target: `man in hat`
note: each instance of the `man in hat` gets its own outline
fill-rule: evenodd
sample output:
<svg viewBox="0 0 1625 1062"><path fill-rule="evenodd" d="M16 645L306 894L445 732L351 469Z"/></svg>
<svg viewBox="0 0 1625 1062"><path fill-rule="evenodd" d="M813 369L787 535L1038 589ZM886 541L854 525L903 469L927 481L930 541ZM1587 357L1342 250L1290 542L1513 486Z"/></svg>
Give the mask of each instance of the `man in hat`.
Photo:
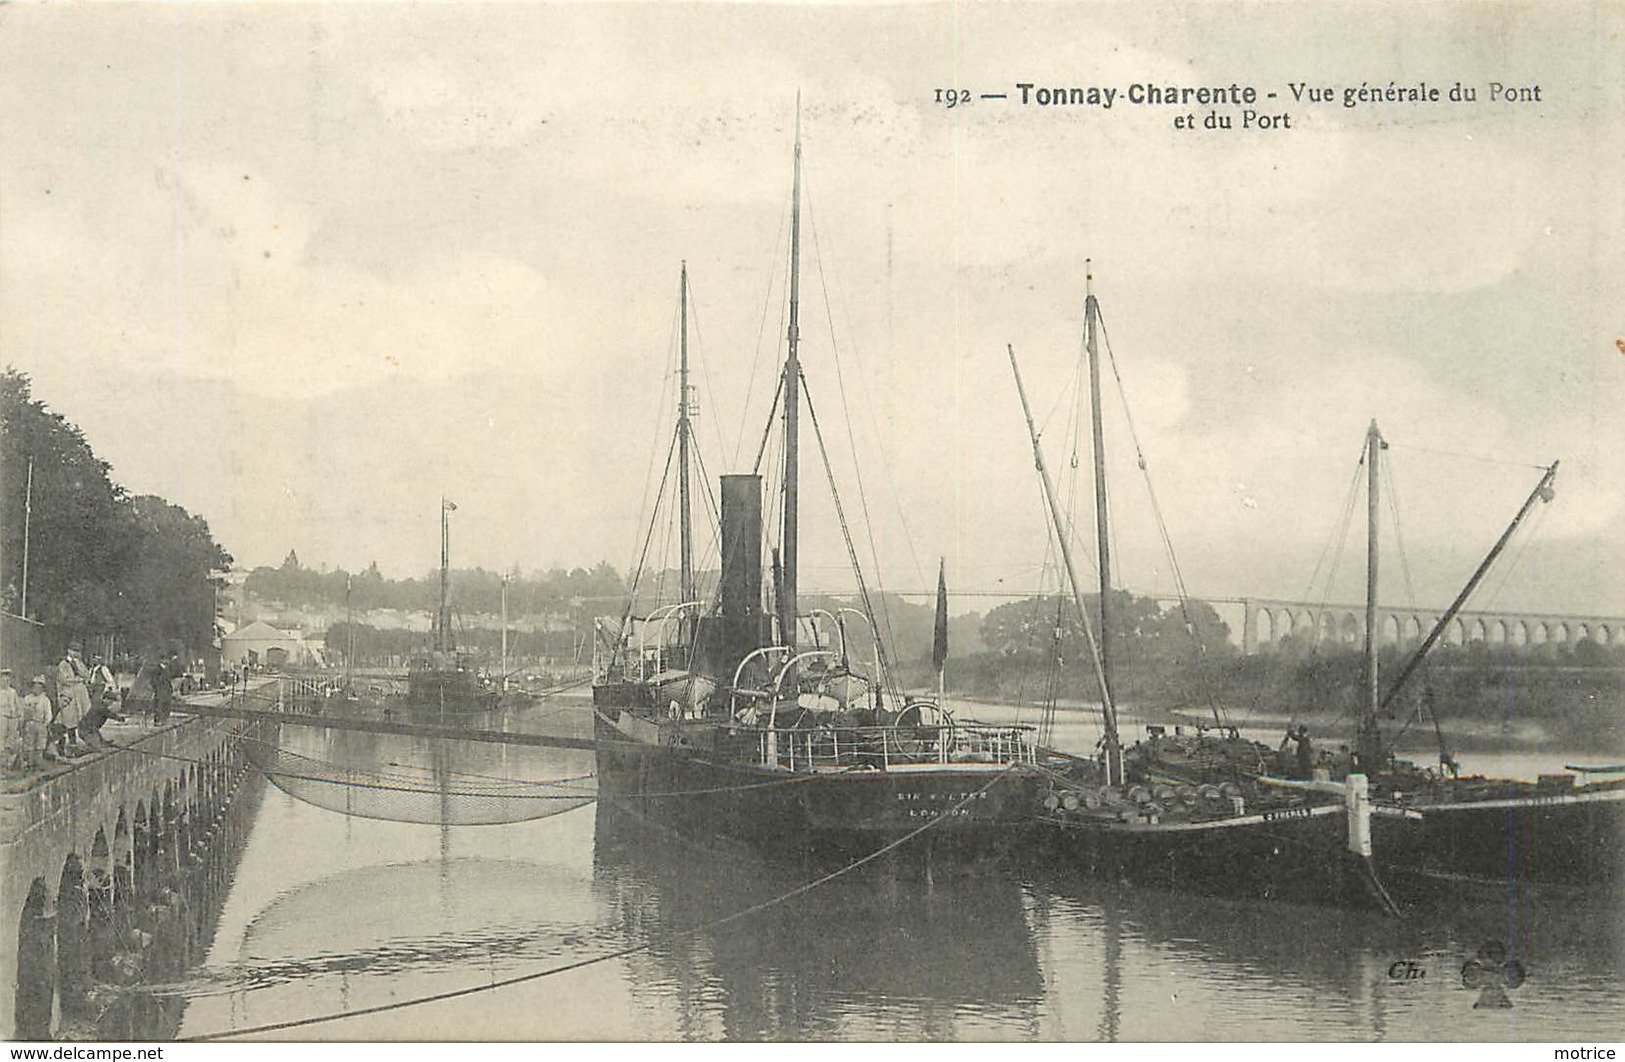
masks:
<svg viewBox="0 0 1625 1062"><path fill-rule="evenodd" d="M0 766L11 768L19 765L21 757L21 703L13 684L13 673L11 668L0 668Z"/></svg>
<svg viewBox="0 0 1625 1062"><path fill-rule="evenodd" d="M60 756L79 755L80 726L91 707L88 689L89 671L82 658L82 645L77 639L69 643L65 654L57 668L58 728L57 751Z"/></svg>
<svg viewBox="0 0 1625 1062"><path fill-rule="evenodd" d="M101 726L110 718L121 719L125 718L117 712L119 693L110 671L100 655L92 657L92 664L88 671L88 686L90 706L80 723L81 737L89 748L106 748L107 744L100 732Z"/></svg>
<svg viewBox="0 0 1625 1062"><path fill-rule="evenodd" d="M30 693L23 698L19 741L23 768L30 770L40 768L43 756L55 759L47 747L48 728L54 712L50 698L46 691L46 677L42 674L32 678Z"/></svg>

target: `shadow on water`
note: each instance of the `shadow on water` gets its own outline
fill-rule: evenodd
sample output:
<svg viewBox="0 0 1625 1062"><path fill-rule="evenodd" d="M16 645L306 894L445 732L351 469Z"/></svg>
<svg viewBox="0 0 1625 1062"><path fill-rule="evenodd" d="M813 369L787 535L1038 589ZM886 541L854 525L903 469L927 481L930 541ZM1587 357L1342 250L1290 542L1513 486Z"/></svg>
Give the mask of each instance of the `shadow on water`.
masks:
<svg viewBox="0 0 1625 1062"><path fill-rule="evenodd" d="M1412 909L1403 919L1332 907L1206 897L1095 880L1062 872L1028 870L1022 873L1032 898L1031 919L1054 997L1078 970L1079 941L1086 942L1098 972L1091 989L1100 1010L1088 1028L1065 1024L1056 1032L1067 1038L1142 1040L1459 1040L1550 1039L1555 1031L1617 1037L1623 1024L1625 958L1614 897L1581 891L1543 892L1517 888L1500 895L1453 893ZM1464 983L1464 970L1490 942L1500 944L1524 981L1510 997L1516 1005L1492 1016L1477 1004L1480 988Z"/></svg>
<svg viewBox="0 0 1625 1062"><path fill-rule="evenodd" d="M712 924L797 889L834 867L761 862L743 851L703 847L675 837L646 819L599 805L592 864L594 888L624 946L653 945L629 961L631 980L650 996L679 1006L720 1009L722 1036L732 1040L849 1038L854 1037L942 1039L1021 1035L1018 1030L1036 1028L1044 985L1025 917L1022 886L1000 873L973 875L937 873L909 858L883 858L793 898L718 926Z"/></svg>

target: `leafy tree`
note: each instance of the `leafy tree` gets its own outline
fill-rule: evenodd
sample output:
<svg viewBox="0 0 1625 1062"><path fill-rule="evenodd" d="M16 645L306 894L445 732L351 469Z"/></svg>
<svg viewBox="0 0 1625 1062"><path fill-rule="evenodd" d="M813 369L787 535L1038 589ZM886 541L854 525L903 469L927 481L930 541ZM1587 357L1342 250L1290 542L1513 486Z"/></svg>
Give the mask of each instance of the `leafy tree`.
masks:
<svg viewBox="0 0 1625 1062"><path fill-rule="evenodd" d="M110 479L108 464L96 457L80 429L33 397L29 377L10 367L0 377L0 415L5 442L0 454L0 504L5 516L2 540L5 608L15 611L22 606L22 547L26 517L29 546L27 612L63 636L109 634L146 649L183 648L191 655L203 652L214 640L214 589L210 573L229 564L231 558L214 541L205 521L155 496L131 497ZM27 485L32 461L32 491Z"/></svg>
<svg viewBox="0 0 1625 1062"><path fill-rule="evenodd" d="M109 465L97 458L80 430L33 398L28 376L9 367L0 377L0 416L3 420L4 444L0 465L0 488L3 492L4 526L3 552L5 608L15 612L23 606L22 568L25 519L29 540L27 605L30 616L54 627L79 628L112 612L116 581L129 564L132 542L121 526L123 492L109 478ZM32 466L32 490L27 484Z"/></svg>
<svg viewBox="0 0 1625 1062"><path fill-rule="evenodd" d="M213 539L205 520L156 496L145 495L130 499L131 523L137 528L131 565L120 582L119 594L124 608L118 625L126 639L151 648L180 644L195 656L215 641L214 614L217 588L211 573L229 567L232 558Z"/></svg>

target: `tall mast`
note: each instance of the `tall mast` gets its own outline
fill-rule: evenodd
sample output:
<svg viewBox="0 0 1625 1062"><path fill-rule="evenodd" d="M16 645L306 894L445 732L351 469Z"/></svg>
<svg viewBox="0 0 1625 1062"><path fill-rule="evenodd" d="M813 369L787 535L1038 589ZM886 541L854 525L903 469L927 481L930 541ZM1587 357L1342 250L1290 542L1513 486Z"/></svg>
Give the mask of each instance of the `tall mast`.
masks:
<svg viewBox="0 0 1625 1062"><path fill-rule="evenodd" d="M10 605L7 599L6 587L9 580L9 572L4 561L4 526L10 515L6 505L7 497L4 488L3 478L0 478L0 611L9 611ZM8 432L4 418L0 416L0 476L3 476L5 454ZM11 661L4 645L4 639L0 639L0 665L9 666ZM109 659L113 658L109 652Z"/></svg>
<svg viewBox="0 0 1625 1062"><path fill-rule="evenodd" d="M782 575L777 589L778 595L781 643L793 651L796 643L798 537L798 418L800 375L798 356L799 250L801 152L798 93L795 136L787 345L787 357L783 372L782 390L785 419L782 556Z"/></svg>
<svg viewBox="0 0 1625 1062"><path fill-rule="evenodd" d="M1111 691L1110 619L1111 577L1109 519L1097 332L1098 305L1093 290L1091 261L1086 258L1086 343L1089 365L1091 397L1092 435L1100 605L1099 651L1101 659L1103 699L1112 703Z"/></svg>
<svg viewBox="0 0 1625 1062"><path fill-rule="evenodd" d="M1379 769L1382 756L1380 731L1378 721L1379 699L1378 649L1380 644L1377 613L1379 558L1379 498L1380 494L1379 455L1385 444L1374 418L1368 428L1366 443L1368 490L1367 562L1364 653L1364 710L1356 741L1363 769L1368 773Z"/></svg>
<svg viewBox="0 0 1625 1062"><path fill-rule="evenodd" d="M680 344L678 441L679 455L680 535L681 565L681 600L686 603L695 599L690 501L689 457L690 435L689 415L690 409L688 375L687 292L686 260L681 265L680 284L680 315L681 319Z"/></svg>
<svg viewBox="0 0 1625 1062"><path fill-rule="evenodd" d="M354 631L353 612L351 603L352 585L353 581L351 576L347 573L345 598L346 618L345 677L345 684L347 693L352 686L354 646Z"/></svg>
<svg viewBox="0 0 1625 1062"><path fill-rule="evenodd" d="M1108 784L1120 784L1124 779L1121 745L1118 729L1116 709L1105 674L1101 651L1091 627L1067 536L1049 472L1044 461L1038 432L1034 424L1012 346L1008 346L1008 352L1033 447L1035 465L1040 474L1046 502L1056 533L1057 541L1082 626L1090 649L1090 657L1102 694L1102 708L1106 755L1106 780Z"/></svg>
<svg viewBox="0 0 1625 1062"><path fill-rule="evenodd" d="M441 504L441 556L440 579L440 603L437 618L436 648L441 651L450 651L452 647L451 625L449 595L449 513L455 506L442 495Z"/></svg>
<svg viewBox="0 0 1625 1062"><path fill-rule="evenodd" d="M29 563L32 497L32 485L34 461L31 456L27 461L24 519L22 547L21 581L19 615L25 619L29 618L27 606L29 577Z"/></svg>
<svg viewBox="0 0 1625 1062"><path fill-rule="evenodd" d="M505 574L501 581L501 596L500 600L501 614L501 641L500 645L501 661L501 673L500 688L505 692L507 688L509 670L508 665L508 589L509 579Z"/></svg>

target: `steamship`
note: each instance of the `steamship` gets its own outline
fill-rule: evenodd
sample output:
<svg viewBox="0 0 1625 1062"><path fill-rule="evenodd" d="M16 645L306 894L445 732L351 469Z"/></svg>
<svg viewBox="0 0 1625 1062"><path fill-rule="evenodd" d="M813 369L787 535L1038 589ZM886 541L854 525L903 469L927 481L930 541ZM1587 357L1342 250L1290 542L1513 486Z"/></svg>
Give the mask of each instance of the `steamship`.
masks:
<svg viewBox="0 0 1625 1062"><path fill-rule="evenodd" d="M893 679L861 571L854 571L862 607L802 612L798 607L800 427L804 409L823 448L798 351L802 153L798 119L795 138L785 353L773 411L784 432L777 490L782 492L782 519L765 564L764 477L757 473L720 476L720 579L717 591L704 601L695 582L689 498L692 433L688 377L688 280L685 264L680 280L679 409L671 450L676 460L681 569L679 602L638 613L639 572L621 621L602 623L595 645L593 694L601 811L630 811L687 834L723 837L768 850L870 854L904 846L927 852L948 845L995 853L1031 824L1041 776L1033 728L956 719L939 697L907 697ZM870 661L859 664L847 647L848 622L866 627L874 648Z"/></svg>

